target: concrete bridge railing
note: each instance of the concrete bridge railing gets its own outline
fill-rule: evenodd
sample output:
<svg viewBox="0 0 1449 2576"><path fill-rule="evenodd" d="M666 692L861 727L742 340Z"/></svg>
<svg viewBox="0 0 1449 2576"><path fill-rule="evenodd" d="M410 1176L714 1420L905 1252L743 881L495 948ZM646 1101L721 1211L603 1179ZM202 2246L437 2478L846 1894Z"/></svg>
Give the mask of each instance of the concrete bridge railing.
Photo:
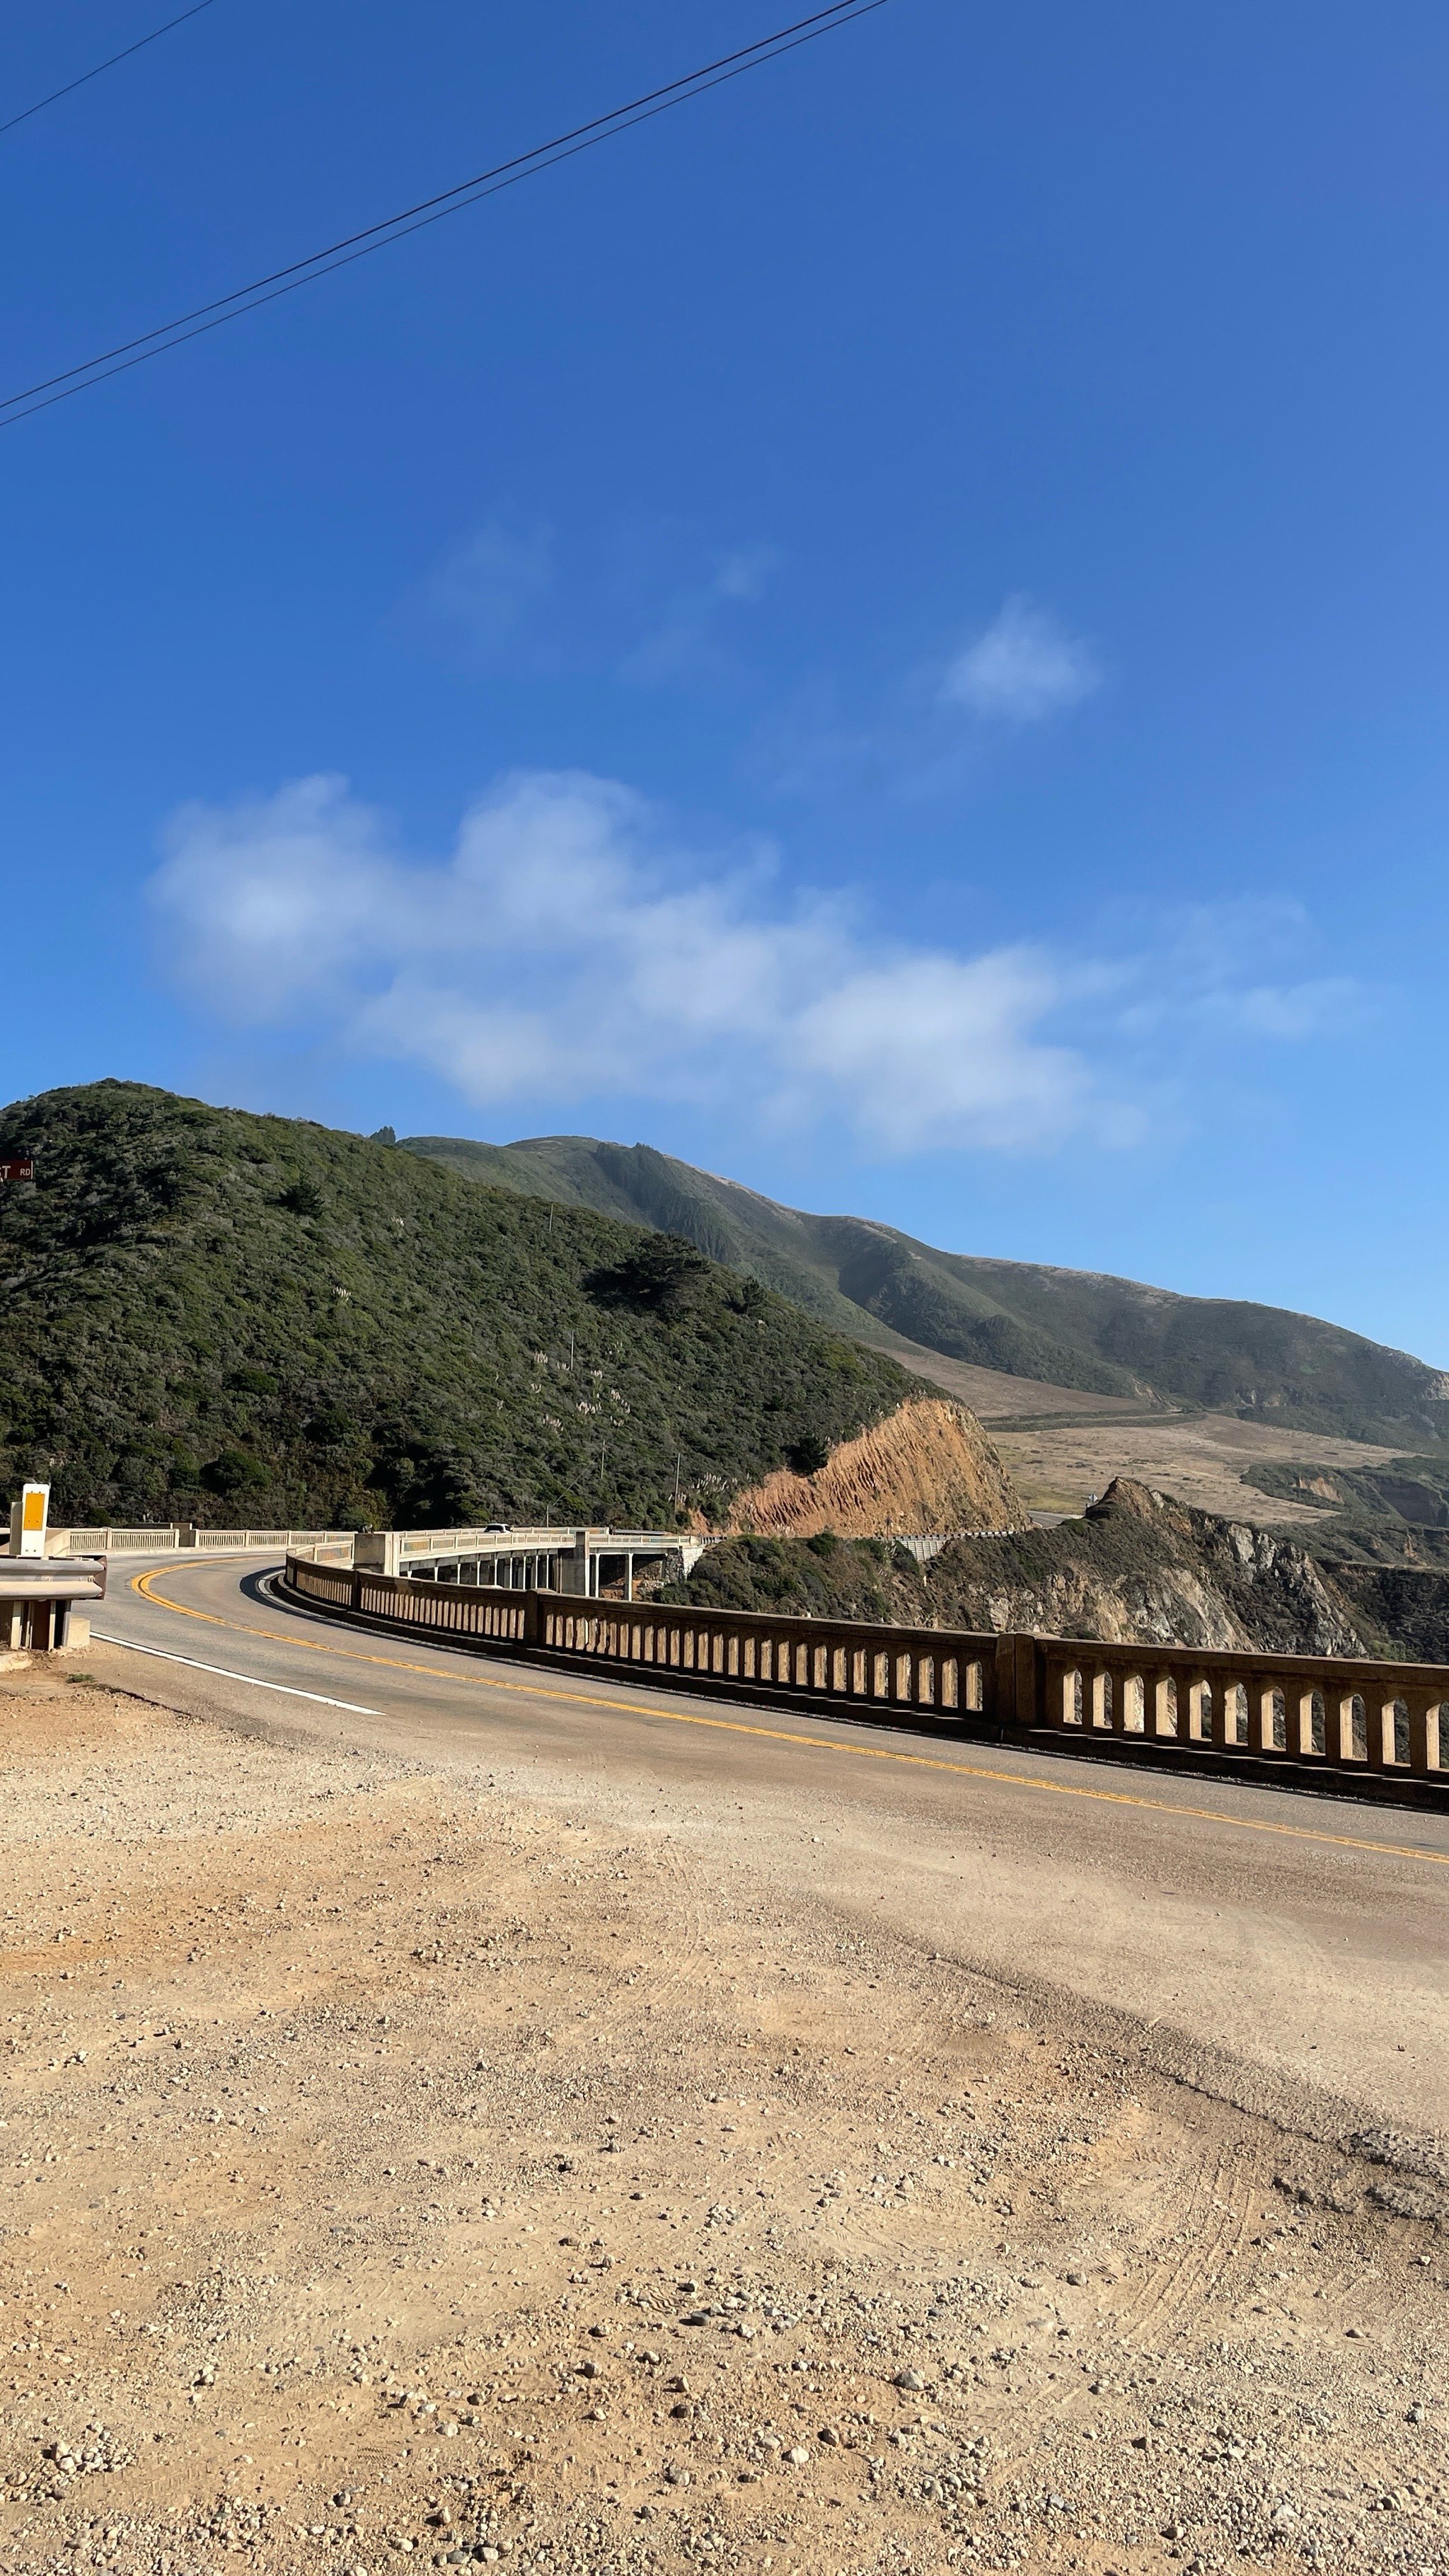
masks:
<svg viewBox="0 0 1449 2576"><path fill-rule="evenodd" d="M46 1554L172 1553L192 1550L226 1552L267 1547L297 1549L328 1545L345 1545L350 1555L354 1533L317 1530L208 1528L192 1524L138 1526L51 1526L46 1533Z"/></svg>
<svg viewBox="0 0 1449 2576"><path fill-rule="evenodd" d="M1368 1768L1379 1772L1449 1776L1449 1671L1438 1667L1265 1654L1107 1647L1038 1639L1041 1664L1039 1724L1072 1739L1083 1735L1140 1738Z"/></svg>
<svg viewBox="0 0 1449 2576"><path fill-rule="evenodd" d="M1280 1654L1114 1645L1033 1636L906 1628L638 1603L583 1601L547 1591L419 1583L288 1555L284 1584L293 1595L365 1622L606 1668L713 1693L952 1730L1122 1759L1155 1759L1308 1786L1318 1779L1376 1794L1449 1804L1449 1668Z"/></svg>
<svg viewBox="0 0 1449 2576"><path fill-rule="evenodd" d="M701 1534L617 1529L599 1525L374 1531L358 1534L351 1559L355 1566L415 1580L555 1591L597 1598L605 1580L618 1584L626 1601L634 1598L636 1572L644 1567L658 1580L687 1574L714 1539Z"/></svg>
<svg viewBox="0 0 1449 2576"><path fill-rule="evenodd" d="M697 1533L618 1530L603 1526L471 1527L353 1531L285 1528L216 1528L193 1524L51 1527L46 1534L46 1554L215 1553L271 1548L306 1552L365 1569L418 1580L550 1589L596 1597L605 1581L617 1585L632 1600L637 1570L645 1569L657 1580L688 1573L714 1538Z"/></svg>

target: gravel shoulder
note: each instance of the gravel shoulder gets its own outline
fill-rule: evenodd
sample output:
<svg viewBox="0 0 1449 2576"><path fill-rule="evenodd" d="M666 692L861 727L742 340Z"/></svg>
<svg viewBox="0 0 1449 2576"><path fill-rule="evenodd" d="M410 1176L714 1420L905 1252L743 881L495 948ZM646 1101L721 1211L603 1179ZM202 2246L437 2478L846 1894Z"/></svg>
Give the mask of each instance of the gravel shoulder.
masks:
<svg viewBox="0 0 1449 2576"><path fill-rule="evenodd" d="M1439 2574L1449 2559L1444 2447L1449 2195L1430 2158L1300 2132L1175 2076L1140 2029L917 1946L801 1871L801 1885L682 1822L647 1786L539 1796L487 1768L231 1725L39 1667L0 1676L6 2066L0 2091L1 2565L203 2576L240 2560L267 2571L501 2564L555 2576L710 2567L830 2576L1017 2568L1123 2576L1301 2564Z"/></svg>

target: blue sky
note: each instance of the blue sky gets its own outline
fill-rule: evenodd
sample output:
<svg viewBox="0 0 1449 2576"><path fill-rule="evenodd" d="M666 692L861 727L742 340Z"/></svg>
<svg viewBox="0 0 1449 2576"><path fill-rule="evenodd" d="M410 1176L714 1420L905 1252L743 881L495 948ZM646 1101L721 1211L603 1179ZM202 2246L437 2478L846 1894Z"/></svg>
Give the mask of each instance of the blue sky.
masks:
<svg viewBox="0 0 1449 2576"><path fill-rule="evenodd" d="M1311 1309L1444 1363L1444 837L1449 817L1444 133L1449 27L1429 6L985 11L893 0L862 23L182 351L4 432L4 859L11 923L6 1096L112 1073L363 1129L636 1136L800 1204L874 1214L952 1248L1059 1262ZM0 140L10 391L776 24L739 0L612 13L554 0L524 14L453 0L218 0L192 23ZM124 0L17 10L0 36L0 97L20 107L167 14Z"/></svg>

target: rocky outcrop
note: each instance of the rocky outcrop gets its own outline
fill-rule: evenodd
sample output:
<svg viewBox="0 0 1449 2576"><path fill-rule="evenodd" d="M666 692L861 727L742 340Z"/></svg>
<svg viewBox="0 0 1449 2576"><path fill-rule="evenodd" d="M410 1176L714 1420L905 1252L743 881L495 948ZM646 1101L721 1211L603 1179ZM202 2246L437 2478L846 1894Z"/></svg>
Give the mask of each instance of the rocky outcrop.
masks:
<svg viewBox="0 0 1449 2576"><path fill-rule="evenodd" d="M944 1399L924 1397L907 1401L877 1426L838 1446L813 1476L781 1469L735 1498L727 1526L731 1532L801 1539L830 1530L845 1538L1028 1528L1030 1515L994 1448L972 1413Z"/></svg>
<svg viewBox="0 0 1449 2576"><path fill-rule="evenodd" d="M965 1545L944 1551L929 1571L934 1608L950 1624L1130 1643L1174 1643L1237 1651L1260 1647L1312 1654L1372 1653L1352 1602L1305 1551L1281 1535L1198 1510L1132 1480L1118 1478L1083 1520L1021 1540Z"/></svg>
<svg viewBox="0 0 1449 2576"><path fill-rule="evenodd" d="M846 1536L775 1534L738 1538L711 1549L672 1597L718 1606L975 1631L1014 1631L1115 1643L1353 1655L1403 1651L1381 1640L1392 1610L1404 1625L1405 1604L1368 1597L1374 1569L1363 1569L1362 1602L1302 1549L1280 1535L1186 1506L1154 1489L1120 1478L1086 1518L1000 1537L963 1536L922 1566L881 1534L853 1542ZM1434 1611L1426 1588L1449 1581L1428 1575L1417 1630L1427 1637Z"/></svg>
<svg viewBox="0 0 1449 2576"><path fill-rule="evenodd" d="M1330 1580L1348 1599L1373 1652L1405 1660L1441 1664L1449 1662L1449 1573L1417 1567L1344 1564L1333 1568Z"/></svg>

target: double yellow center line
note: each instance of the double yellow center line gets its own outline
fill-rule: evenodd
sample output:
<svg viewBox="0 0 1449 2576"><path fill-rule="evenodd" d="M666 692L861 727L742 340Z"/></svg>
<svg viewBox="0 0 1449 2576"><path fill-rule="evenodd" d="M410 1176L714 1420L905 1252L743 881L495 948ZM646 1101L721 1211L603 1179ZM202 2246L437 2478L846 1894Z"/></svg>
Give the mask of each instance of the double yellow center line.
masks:
<svg viewBox="0 0 1449 2576"><path fill-rule="evenodd" d="M1136 1795L852 1741L846 1742L692 1712L655 1702L636 1703L620 1697L547 1688L470 1669L458 1672L294 1635L222 1617L164 1595L153 1588L164 1569L158 1568L131 1578L133 1589L155 1606L204 1623L343 1660L559 1704L605 1710L858 1758L926 1769L1041 1794L1212 1822L1232 1829L1449 1867L1449 1851L1389 1843Z"/></svg>

